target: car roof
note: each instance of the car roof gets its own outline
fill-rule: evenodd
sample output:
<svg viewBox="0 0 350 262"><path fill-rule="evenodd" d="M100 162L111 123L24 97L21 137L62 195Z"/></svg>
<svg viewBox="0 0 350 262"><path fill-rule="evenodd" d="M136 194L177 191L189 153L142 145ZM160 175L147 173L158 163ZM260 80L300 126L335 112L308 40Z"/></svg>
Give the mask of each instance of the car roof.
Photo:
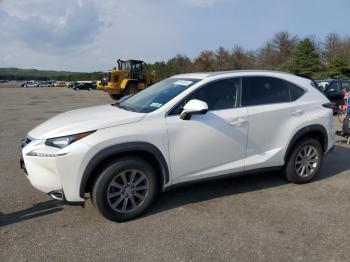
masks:
<svg viewBox="0 0 350 262"><path fill-rule="evenodd" d="M232 71L209 72L197 73L190 73L178 75L173 76L172 78L182 78L204 80L215 80L222 79L228 77L235 77L256 76L273 77L283 79L291 82L298 85L303 86L310 84L311 79L306 78L295 75L290 73L284 72L275 71L267 70L234 70Z"/></svg>
<svg viewBox="0 0 350 262"><path fill-rule="evenodd" d="M173 76L173 78L186 78L199 79L203 79L220 76L224 77L227 76L252 76L257 75L281 77L284 76L290 76L299 77L295 75L290 73L277 71L267 70L233 70L231 71L225 71L209 72L189 73L182 74Z"/></svg>

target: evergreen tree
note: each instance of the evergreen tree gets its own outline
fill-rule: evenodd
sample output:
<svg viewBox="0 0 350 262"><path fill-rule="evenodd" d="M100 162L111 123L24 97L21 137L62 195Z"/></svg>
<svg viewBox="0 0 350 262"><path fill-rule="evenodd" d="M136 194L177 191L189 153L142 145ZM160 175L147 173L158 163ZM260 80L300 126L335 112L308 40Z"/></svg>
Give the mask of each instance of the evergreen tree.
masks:
<svg viewBox="0 0 350 262"><path fill-rule="evenodd" d="M291 56L286 65L286 70L290 72L308 77L311 77L317 73L321 71L322 67L319 55L316 49L315 43L309 38L305 38L299 42L296 52Z"/></svg>
<svg viewBox="0 0 350 262"><path fill-rule="evenodd" d="M350 78L350 63L346 58L344 55L336 55L331 61L329 65L328 71L328 75L333 78Z"/></svg>

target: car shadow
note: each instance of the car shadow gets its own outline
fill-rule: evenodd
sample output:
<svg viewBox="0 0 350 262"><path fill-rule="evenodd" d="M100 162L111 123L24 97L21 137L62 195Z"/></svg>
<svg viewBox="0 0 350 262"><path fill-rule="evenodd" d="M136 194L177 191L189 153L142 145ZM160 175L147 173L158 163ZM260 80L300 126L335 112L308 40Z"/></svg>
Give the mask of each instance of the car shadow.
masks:
<svg viewBox="0 0 350 262"><path fill-rule="evenodd" d="M39 217L58 212L63 210L61 202L54 200L51 200L47 201L35 204L32 207L22 210L7 214L0 212L0 227L1 227L21 222L27 220Z"/></svg>
<svg viewBox="0 0 350 262"><path fill-rule="evenodd" d="M314 181L317 181L325 179L336 175L344 171L349 170L350 172L350 147L348 146L342 145L338 145L336 144L334 148L333 152L331 152L325 156L320 174L316 177Z"/></svg>
<svg viewBox="0 0 350 262"><path fill-rule="evenodd" d="M143 217L145 217L166 211L175 208L194 203L202 202L231 195L246 193L284 185L289 183L282 177L281 172L268 172L237 177L231 177L220 180L190 185L184 187L176 188L170 191L162 193L158 196L156 202L153 206ZM350 170L350 158L345 157L350 155L350 148L336 145L333 152L326 156L325 156L322 169L319 175L311 182L315 182L335 176L346 170Z"/></svg>

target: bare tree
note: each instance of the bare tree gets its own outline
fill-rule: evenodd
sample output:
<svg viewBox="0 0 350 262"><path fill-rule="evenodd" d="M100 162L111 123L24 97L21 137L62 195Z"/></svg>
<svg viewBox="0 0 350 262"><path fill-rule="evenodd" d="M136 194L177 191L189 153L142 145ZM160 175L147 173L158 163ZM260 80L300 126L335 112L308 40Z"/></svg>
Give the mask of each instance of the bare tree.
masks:
<svg viewBox="0 0 350 262"><path fill-rule="evenodd" d="M286 63L291 54L295 51L298 44L298 37L296 36L292 36L289 32L283 31L275 34L272 40L269 42L270 44L274 50L272 59L271 64L272 64L274 68L278 68L282 65Z"/></svg>
<svg viewBox="0 0 350 262"><path fill-rule="evenodd" d="M329 65L335 57L341 53L342 48L343 44L341 39L338 34L337 34L333 32L327 35L325 40L323 44L323 48L322 57L323 62L327 65Z"/></svg>
<svg viewBox="0 0 350 262"><path fill-rule="evenodd" d="M215 70L223 71L225 70L229 70L233 68L232 66L231 55L229 52L229 51L222 47L219 47L217 51L215 53Z"/></svg>
<svg viewBox="0 0 350 262"><path fill-rule="evenodd" d="M214 52L209 50L204 50L206 51L202 51L195 60L194 63L195 70L200 72L215 71L215 54Z"/></svg>

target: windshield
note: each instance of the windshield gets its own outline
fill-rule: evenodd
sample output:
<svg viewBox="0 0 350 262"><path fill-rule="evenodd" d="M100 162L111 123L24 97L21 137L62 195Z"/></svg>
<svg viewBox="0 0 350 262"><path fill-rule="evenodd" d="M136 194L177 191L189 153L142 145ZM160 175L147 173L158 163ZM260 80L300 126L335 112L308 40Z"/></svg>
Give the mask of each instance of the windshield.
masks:
<svg viewBox="0 0 350 262"><path fill-rule="evenodd" d="M153 85L125 100L121 102L116 104L118 106L127 110L138 112L147 113L152 112L157 109L161 107L168 102L191 86L199 81L198 79L186 79L172 78L168 78Z"/></svg>

